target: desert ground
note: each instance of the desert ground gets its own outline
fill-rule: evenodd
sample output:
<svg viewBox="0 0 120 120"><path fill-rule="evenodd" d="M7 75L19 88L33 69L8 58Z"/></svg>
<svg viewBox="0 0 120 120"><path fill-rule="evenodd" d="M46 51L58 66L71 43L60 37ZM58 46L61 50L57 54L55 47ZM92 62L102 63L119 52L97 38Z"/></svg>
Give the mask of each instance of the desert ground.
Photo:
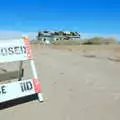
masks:
<svg viewBox="0 0 120 120"><path fill-rule="evenodd" d="M94 46L90 47L86 46L42 46L38 45L32 45L32 49L35 62L39 78L42 85L42 93L43 91L45 101L42 103L40 103L36 100L22 104L10 107L6 109L0 110L0 119L3 120L25 120L23 119L30 120L71 120L120 120L120 59L119 61L120 56L119 51L120 53L120 46ZM25 63L25 77L31 75L28 65ZM15 64L11 64L5 67L13 70L16 67ZM27 70L30 72L26 72Z"/></svg>

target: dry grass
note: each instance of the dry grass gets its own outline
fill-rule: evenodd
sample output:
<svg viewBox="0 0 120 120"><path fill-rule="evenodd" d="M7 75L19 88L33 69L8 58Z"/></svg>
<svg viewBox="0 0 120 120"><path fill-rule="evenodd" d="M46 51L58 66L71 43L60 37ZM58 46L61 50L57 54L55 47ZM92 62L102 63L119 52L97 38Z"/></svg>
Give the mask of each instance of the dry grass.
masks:
<svg viewBox="0 0 120 120"><path fill-rule="evenodd" d="M56 49L60 49L65 50L72 52L77 52L82 53L84 57L90 57L94 58L92 57L96 58L94 57L102 58L106 58L111 61L118 62L120 62L120 45L71 45L73 46L69 45L61 45L63 46L59 45L54 46L56 45L52 46L52 48Z"/></svg>
<svg viewBox="0 0 120 120"><path fill-rule="evenodd" d="M118 62L120 62L120 57L109 57L108 59L111 61Z"/></svg>
<svg viewBox="0 0 120 120"><path fill-rule="evenodd" d="M67 45L69 44L67 42L73 43L69 41L64 41L63 41L59 44L44 45L39 43L38 45L38 41L35 41L37 42L31 44L33 48L33 45L35 49L36 47L36 49L40 47L41 49L44 48L50 47L54 49L66 50L72 52L79 52L85 55L82 56L91 57L96 57L94 56L102 57L100 56L105 57L112 61L118 61L116 62L120 61L118 58L120 57L120 44L116 44L104 45L88 45L76 44L77 42L73 41L75 44L71 44ZM57 40L58 44L59 43L59 40L58 42ZM112 59L115 58L114 60Z"/></svg>
<svg viewBox="0 0 120 120"><path fill-rule="evenodd" d="M52 45L52 47L58 49L62 49L76 51L76 50L79 51L100 51L98 50L102 51L107 50L112 50L116 52L120 52L120 45Z"/></svg>

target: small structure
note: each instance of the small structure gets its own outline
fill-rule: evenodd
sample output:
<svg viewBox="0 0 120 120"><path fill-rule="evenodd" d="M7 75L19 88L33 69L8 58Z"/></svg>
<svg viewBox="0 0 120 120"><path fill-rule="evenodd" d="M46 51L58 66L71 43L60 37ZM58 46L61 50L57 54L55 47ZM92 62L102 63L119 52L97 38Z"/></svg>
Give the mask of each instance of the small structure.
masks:
<svg viewBox="0 0 120 120"><path fill-rule="evenodd" d="M45 42L46 40L51 41L51 33L50 33L46 31L40 31L42 32L38 32L37 40L39 40Z"/></svg>
<svg viewBox="0 0 120 120"><path fill-rule="evenodd" d="M52 41L63 40L80 40L80 33L76 32L66 31L68 32L64 31L40 31L39 33L38 31L37 40L39 40L43 42L49 41L51 44Z"/></svg>

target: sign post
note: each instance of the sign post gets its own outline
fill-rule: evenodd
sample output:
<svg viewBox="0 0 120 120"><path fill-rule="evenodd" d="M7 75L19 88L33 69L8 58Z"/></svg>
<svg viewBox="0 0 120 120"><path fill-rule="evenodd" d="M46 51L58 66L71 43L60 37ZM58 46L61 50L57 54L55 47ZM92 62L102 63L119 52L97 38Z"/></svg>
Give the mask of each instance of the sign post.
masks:
<svg viewBox="0 0 120 120"><path fill-rule="evenodd" d="M16 81L5 84L4 83L0 84L0 103L5 102L16 99L27 96L31 95L36 94L38 95L38 99L40 102L44 102L43 97L41 90L41 86L38 80L37 72L36 69L34 61L32 57L31 47L29 41L28 37L25 37L21 39L4 40L0 41L1 42L0 47L0 63L4 63L11 62L19 61L20 62L19 67L18 77L18 81ZM30 64L32 70L33 76L33 78L26 80L23 79L24 69L23 70L23 65L24 61L28 61Z"/></svg>

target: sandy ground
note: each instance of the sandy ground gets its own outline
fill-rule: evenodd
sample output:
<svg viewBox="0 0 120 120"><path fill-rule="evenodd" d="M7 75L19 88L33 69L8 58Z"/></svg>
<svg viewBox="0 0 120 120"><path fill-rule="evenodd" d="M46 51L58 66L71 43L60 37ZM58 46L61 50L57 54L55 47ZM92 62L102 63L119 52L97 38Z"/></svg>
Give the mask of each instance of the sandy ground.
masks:
<svg viewBox="0 0 120 120"><path fill-rule="evenodd" d="M120 62L111 61L107 58L112 55L107 52L96 52L88 54L88 52L74 51L69 50L69 51L65 50L49 48L41 48L37 44L33 49L34 57L36 66L41 83L45 99L45 102L41 104L37 101L33 101L23 104L8 108L0 111L0 120L22 120L27 119L31 120L35 119L48 120L120 120ZM25 68L28 69L27 65L25 65ZM25 75L28 77L30 73ZM92 57L88 56L92 54ZM14 68L14 64L13 66L12 68Z"/></svg>

